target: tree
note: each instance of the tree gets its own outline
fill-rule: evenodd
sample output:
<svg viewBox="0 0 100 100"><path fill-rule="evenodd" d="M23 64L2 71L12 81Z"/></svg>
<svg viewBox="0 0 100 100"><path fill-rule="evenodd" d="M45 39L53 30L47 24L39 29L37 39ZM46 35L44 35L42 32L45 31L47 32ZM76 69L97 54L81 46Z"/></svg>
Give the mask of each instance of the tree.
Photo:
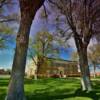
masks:
<svg viewBox="0 0 100 100"><path fill-rule="evenodd" d="M11 0L0 0L0 49L2 49L7 47L6 42L8 42L8 36L10 38L12 37L8 34L14 33L14 29L9 25L11 21L12 22L16 22L16 19L14 15L16 15L14 13L8 14L10 15L6 14L6 12L5 8L9 10L10 9L13 7L13 4L16 3Z"/></svg>
<svg viewBox="0 0 100 100"><path fill-rule="evenodd" d="M71 57L72 60L77 61L78 61L79 58L77 52L73 51L75 52L72 52Z"/></svg>
<svg viewBox="0 0 100 100"><path fill-rule="evenodd" d="M99 29L100 23L100 1L98 0L64 0L60 1L62 0L58 0L52 1L54 0L47 0L53 5L57 7L55 8L58 8L60 13L62 13L65 17L67 21L68 27L69 25L71 32L72 30L74 41L75 39L75 45L76 43L77 50L79 57L79 61L81 72L82 85L82 89L85 90L91 91L92 89L92 87L89 75L90 75L88 63L87 54L87 48L91 38L94 36L99 35L100 33L100 27Z"/></svg>
<svg viewBox="0 0 100 100"><path fill-rule="evenodd" d="M37 11L42 5L44 1L45 0L19 0L20 8L21 16L20 25L16 40L16 48L13 62L12 69L11 77L10 82L8 88L8 93L6 99L7 100L25 100L24 89L24 79L25 69L26 61L27 51L29 38L30 28L35 15Z"/></svg>
<svg viewBox="0 0 100 100"><path fill-rule="evenodd" d="M12 8L17 5L16 4L17 4L17 1L13 1L13 0L0 0L0 23L7 23L7 22L12 22L17 20L18 14L17 13L12 12L13 10ZM10 10L12 9L12 11L9 11ZM9 12L7 13L8 10ZM15 9L14 9L15 10Z"/></svg>
<svg viewBox="0 0 100 100"><path fill-rule="evenodd" d="M46 68L48 65L48 57L57 57L59 54L59 48L55 47L54 44L55 39L54 38L53 34L50 34L50 33L46 31L44 31L40 32L42 31L38 32L34 38L33 37L33 42L30 43L29 53L29 57L31 57L31 58L37 67L36 73L37 75L36 76L40 74L41 73L47 73L45 72L47 68ZM37 57L37 61L36 62L35 57Z"/></svg>
<svg viewBox="0 0 100 100"><path fill-rule="evenodd" d="M13 26L9 24L13 23L14 24L18 22L19 18L18 12L14 12L15 8L13 8L17 5L17 1L9 0L0 0L0 32L3 33L7 33L7 34L11 32L12 28L11 26Z"/></svg>
<svg viewBox="0 0 100 100"><path fill-rule="evenodd" d="M93 44L95 45L89 47L89 49L88 56L90 61L93 65L94 75L94 79L96 76L96 67L98 63L99 65L100 61L100 47L98 43L97 44Z"/></svg>

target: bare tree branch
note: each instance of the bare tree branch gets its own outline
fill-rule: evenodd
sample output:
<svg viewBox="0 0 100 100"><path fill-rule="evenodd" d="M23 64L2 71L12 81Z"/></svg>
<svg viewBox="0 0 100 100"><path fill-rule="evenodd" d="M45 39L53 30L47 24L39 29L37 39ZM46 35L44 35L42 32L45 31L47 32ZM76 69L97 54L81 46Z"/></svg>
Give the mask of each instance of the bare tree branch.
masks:
<svg viewBox="0 0 100 100"><path fill-rule="evenodd" d="M0 19L0 23L11 22L16 21L16 19L2 19L1 21Z"/></svg>

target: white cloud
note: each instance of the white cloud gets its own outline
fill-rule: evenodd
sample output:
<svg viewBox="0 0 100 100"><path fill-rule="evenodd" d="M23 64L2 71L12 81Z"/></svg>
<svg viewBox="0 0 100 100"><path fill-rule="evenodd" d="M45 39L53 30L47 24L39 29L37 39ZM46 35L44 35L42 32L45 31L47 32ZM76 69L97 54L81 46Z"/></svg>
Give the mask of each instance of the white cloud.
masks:
<svg viewBox="0 0 100 100"><path fill-rule="evenodd" d="M76 51L76 47L75 42L73 37L72 37L68 40L67 41L69 46L70 44L71 48L74 48L72 49Z"/></svg>

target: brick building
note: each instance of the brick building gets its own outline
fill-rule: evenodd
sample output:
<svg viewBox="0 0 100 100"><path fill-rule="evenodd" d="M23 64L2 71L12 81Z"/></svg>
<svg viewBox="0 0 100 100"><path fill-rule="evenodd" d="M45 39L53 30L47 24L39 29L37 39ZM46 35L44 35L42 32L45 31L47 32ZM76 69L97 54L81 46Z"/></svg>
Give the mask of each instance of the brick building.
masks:
<svg viewBox="0 0 100 100"><path fill-rule="evenodd" d="M54 59L48 58L49 63L45 69L47 69L42 73L39 74L44 74L44 76L46 76L50 77L55 75L56 77L56 75L60 77L76 76L80 76L80 73L78 69L78 63L75 61L71 61L59 59Z"/></svg>
<svg viewBox="0 0 100 100"><path fill-rule="evenodd" d="M59 59L56 59L48 58L46 62L46 65L45 63L42 67L41 65L40 72L39 71L38 76L45 77L61 77L76 76L80 76L80 73L78 67L78 63L75 61L71 61ZM31 76L30 74L34 75L35 72L33 71L36 71L36 65L34 70L34 66L30 66L28 70L28 74ZM33 63L35 62L30 62ZM33 65L35 64L30 64Z"/></svg>

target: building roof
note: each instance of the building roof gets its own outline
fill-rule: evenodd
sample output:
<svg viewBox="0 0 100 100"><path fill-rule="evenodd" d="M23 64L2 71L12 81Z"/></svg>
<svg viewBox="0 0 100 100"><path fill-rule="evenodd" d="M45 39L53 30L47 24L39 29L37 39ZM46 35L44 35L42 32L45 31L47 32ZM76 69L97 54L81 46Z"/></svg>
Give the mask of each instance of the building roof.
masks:
<svg viewBox="0 0 100 100"><path fill-rule="evenodd" d="M48 58L48 60L49 60L57 62L59 61L60 62L61 61L63 63L79 63L76 61L66 60L58 58Z"/></svg>

